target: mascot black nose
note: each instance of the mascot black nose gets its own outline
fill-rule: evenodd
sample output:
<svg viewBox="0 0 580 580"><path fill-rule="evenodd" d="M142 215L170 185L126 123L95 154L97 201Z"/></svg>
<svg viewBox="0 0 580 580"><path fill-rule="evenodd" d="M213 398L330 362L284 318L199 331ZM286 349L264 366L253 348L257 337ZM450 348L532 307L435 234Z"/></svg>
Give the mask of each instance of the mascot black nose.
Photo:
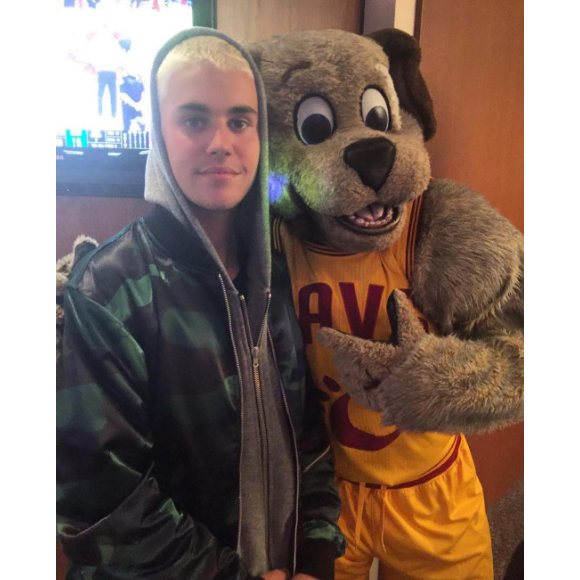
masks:
<svg viewBox="0 0 580 580"><path fill-rule="evenodd" d="M376 191L380 189L386 180L390 172L395 159L396 149L392 142L385 138L374 138L361 140L350 145L344 150L344 159L346 163L358 173L362 182L369 187Z"/></svg>

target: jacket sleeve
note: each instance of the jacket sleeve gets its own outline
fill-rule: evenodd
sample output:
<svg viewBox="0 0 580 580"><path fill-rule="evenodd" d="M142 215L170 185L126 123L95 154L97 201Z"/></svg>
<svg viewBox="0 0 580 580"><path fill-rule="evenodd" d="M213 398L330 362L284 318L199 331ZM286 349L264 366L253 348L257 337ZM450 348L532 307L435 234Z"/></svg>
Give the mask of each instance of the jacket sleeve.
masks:
<svg viewBox="0 0 580 580"><path fill-rule="evenodd" d="M335 481L333 463L323 418L323 410L316 394L316 388L307 372L303 430L298 443L300 456L301 478L299 523L300 527L297 572L308 574L320 580L334 580L334 560L344 554L346 547L346 541L337 524L340 513L341 503Z"/></svg>
<svg viewBox="0 0 580 580"><path fill-rule="evenodd" d="M147 367L143 351L124 325L99 304L73 287L67 287L64 298L65 324L62 355L57 366L57 534L71 563L68 578L123 579L135 578L184 580L229 579L244 580L250 577L235 551L220 545L204 525L178 510L172 499L161 491L154 476L153 443L147 415L148 385Z"/></svg>

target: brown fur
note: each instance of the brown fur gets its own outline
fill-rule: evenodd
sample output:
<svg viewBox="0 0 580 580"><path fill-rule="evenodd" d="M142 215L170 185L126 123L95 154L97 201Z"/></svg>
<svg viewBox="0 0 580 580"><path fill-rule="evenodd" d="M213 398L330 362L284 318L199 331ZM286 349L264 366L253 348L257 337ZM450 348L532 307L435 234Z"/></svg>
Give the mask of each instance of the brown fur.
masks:
<svg viewBox="0 0 580 580"><path fill-rule="evenodd" d="M460 332L469 335L476 324L496 315L502 316L501 311L510 299L518 297L522 318L519 325L523 324L523 238L510 222L496 211L480 196L467 188L449 180L433 180L424 195L424 204L420 223L412 285L414 301L420 310L445 333Z"/></svg>
<svg viewBox="0 0 580 580"><path fill-rule="evenodd" d="M348 252L380 251L392 245L402 233L407 215L403 210L396 226L383 234L375 235L347 230L336 217L351 214L375 202L401 207L424 193L410 291L415 305L437 327L437 334L424 334L406 298L394 291L395 309L389 313L395 334L390 343L373 342L328 329L318 330L317 340L335 350L335 361L344 385L354 399L383 415L384 422L411 431L473 432L489 430L523 419L523 242L521 234L479 196L456 182L431 180L429 158L423 142L435 133L436 123L430 95L419 69L420 51L416 41L400 31L388 30L373 34L378 43L341 31L305 32L271 39L249 46L263 75L269 106L271 173L288 181L281 196L273 201L274 210L289 222L294 235ZM386 181L375 190L365 185L358 172L345 162L345 149L354 143L371 138L387 138L396 148L395 160ZM315 145L303 145L294 128L294 110L302 99L311 94L323 95L330 103L335 115L335 130L327 140ZM366 127L360 114L360 100L365 87L378 86L387 97L394 122L386 133ZM505 570L514 546L503 551L494 546L496 570ZM491 529L504 527L510 514L497 507ZM522 498L515 497L514 506L522 506Z"/></svg>
<svg viewBox="0 0 580 580"><path fill-rule="evenodd" d="M98 245L95 240L82 234L75 239L72 252L57 261L56 266L56 357L57 363L62 350L62 340L64 321L64 310L62 304L62 299L67 281L74 266L81 258Z"/></svg>
<svg viewBox="0 0 580 580"><path fill-rule="evenodd" d="M392 29L383 29L370 34L369 37L382 46L391 63L390 74L393 79L401 107L412 114L420 123L423 129L425 141L431 139L436 131L436 122L432 100L419 68L421 57L421 50L416 40L400 30Z"/></svg>

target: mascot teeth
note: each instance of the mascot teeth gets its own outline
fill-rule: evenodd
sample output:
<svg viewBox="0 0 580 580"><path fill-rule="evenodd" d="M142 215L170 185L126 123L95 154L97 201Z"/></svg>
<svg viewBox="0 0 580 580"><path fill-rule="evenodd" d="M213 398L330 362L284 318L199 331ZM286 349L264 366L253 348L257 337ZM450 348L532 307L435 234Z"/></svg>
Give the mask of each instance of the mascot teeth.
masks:
<svg viewBox="0 0 580 580"><path fill-rule="evenodd" d="M394 213L393 209L379 203L374 203L348 216L347 217L348 221L358 226L368 228L381 227L390 223L393 219Z"/></svg>
<svg viewBox="0 0 580 580"><path fill-rule="evenodd" d="M372 215L373 219L376 220L381 219L384 215L386 211L387 207L379 203L375 203L368 206L368 209Z"/></svg>

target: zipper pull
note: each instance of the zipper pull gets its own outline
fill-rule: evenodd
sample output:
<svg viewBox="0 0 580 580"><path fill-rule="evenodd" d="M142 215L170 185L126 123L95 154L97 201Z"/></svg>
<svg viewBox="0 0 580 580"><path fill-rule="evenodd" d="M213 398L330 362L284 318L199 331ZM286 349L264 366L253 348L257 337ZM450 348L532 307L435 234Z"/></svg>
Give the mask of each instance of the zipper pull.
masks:
<svg viewBox="0 0 580 580"><path fill-rule="evenodd" d="M254 346L252 349L252 356L253 366L254 368L258 368L259 364L258 356L259 354L259 350L258 346Z"/></svg>

